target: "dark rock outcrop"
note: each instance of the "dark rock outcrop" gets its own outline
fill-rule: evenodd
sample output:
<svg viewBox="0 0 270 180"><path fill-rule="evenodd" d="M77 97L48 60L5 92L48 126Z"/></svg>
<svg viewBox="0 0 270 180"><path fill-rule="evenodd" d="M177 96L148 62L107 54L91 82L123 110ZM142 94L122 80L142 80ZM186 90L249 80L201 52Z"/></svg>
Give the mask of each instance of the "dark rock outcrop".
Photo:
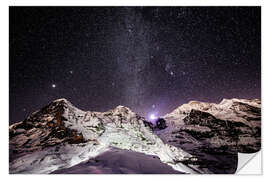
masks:
<svg viewBox="0 0 270 180"><path fill-rule="evenodd" d="M156 127L159 129L165 129L167 126L166 127L166 123L165 119L161 118L158 118L156 122Z"/></svg>

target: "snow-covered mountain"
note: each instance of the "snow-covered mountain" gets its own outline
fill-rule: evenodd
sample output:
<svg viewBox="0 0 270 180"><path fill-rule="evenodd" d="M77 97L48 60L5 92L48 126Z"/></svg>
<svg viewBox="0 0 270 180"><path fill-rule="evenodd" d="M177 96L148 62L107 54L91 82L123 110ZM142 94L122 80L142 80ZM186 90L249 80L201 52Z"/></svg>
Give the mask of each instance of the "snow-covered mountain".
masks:
<svg viewBox="0 0 270 180"><path fill-rule="evenodd" d="M174 121L176 120L177 124L181 123L184 124L183 119L192 109L201 111L209 113L217 118L224 120L239 122L241 122L249 126L254 127L260 127L261 107L261 101L258 99L249 100L245 99L239 99L233 98L235 99L223 99L219 104L203 102L195 101L191 101L187 104L183 104L183 105L177 108L172 112L164 116L167 120Z"/></svg>
<svg viewBox="0 0 270 180"><path fill-rule="evenodd" d="M31 114L27 119L9 126L10 143L10 173L66 173L70 172L79 173L159 173L234 173L237 168L237 153L251 153L260 150L261 142L261 102L257 99L252 100L238 99L225 99L219 104L192 101L177 108L172 112L163 117L166 121L166 128L161 130L152 127L150 123L126 107L120 106L106 112L83 111L75 107L65 99L58 99L41 109ZM143 164L143 158L150 163ZM111 161L106 158L110 157ZM153 167L157 168L156 172Z"/></svg>
<svg viewBox="0 0 270 180"><path fill-rule="evenodd" d="M206 168L196 168L199 166L191 164L189 166L187 162L192 162L198 160L191 155L180 148L164 143L153 131L144 118L139 116L128 108L123 106L119 106L114 109L107 112L97 112L83 111L73 106L70 102L65 99L59 99L54 101L45 107L31 114L29 117L22 121L14 124L9 127L10 141L10 173L50 173L59 170L72 167L104 153L114 148L128 150L158 157L162 163L164 163L176 170L185 173L212 173Z"/></svg>
<svg viewBox="0 0 270 180"><path fill-rule="evenodd" d="M172 112L163 117L166 121L168 127L164 130L157 132L158 135L164 142L180 148L199 158L202 161L198 162L201 166L207 166L209 170L215 173L234 173L237 167L237 152L244 153L251 153L259 151L261 146L261 101L257 99L252 100L240 99L223 99L220 104L192 101L177 108Z"/></svg>

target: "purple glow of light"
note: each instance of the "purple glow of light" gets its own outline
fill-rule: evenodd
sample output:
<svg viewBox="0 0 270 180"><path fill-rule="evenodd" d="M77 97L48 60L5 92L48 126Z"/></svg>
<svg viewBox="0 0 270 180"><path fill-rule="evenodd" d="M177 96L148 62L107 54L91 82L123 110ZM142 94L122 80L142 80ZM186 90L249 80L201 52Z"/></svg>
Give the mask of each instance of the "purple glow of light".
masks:
<svg viewBox="0 0 270 180"><path fill-rule="evenodd" d="M157 119L157 116L155 114L151 114L150 117L151 120L153 120Z"/></svg>

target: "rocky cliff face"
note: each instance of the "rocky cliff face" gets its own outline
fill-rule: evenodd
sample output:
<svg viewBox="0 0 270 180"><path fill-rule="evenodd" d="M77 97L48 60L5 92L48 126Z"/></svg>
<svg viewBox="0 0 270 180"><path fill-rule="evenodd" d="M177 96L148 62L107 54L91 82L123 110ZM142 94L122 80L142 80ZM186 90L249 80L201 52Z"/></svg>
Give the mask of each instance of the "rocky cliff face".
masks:
<svg viewBox="0 0 270 180"><path fill-rule="evenodd" d="M201 167L206 166L213 172L218 173L231 173L235 172L237 165L237 152L246 153L251 153L259 151L261 146L261 102L257 99L252 100L236 99L225 99L219 104L192 101L179 107L172 112L164 116L169 127L166 129L157 133L164 142L181 148L193 155L199 158L201 162L195 162L200 164Z"/></svg>
<svg viewBox="0 0 270 180"><path fill-rule="evenodd" d="M95 157L107 151L113 147L116 148L133 151L156 156L160 159L160 161L173 167L175 170L186 173L202 173L209 172L207 168L199 168L195 165L186 165L182 162L191 161L196 161L193 156L181 149L165 143L157 136L154 133L144 119L133 112L128 108L121 106L107 112L86 112L78 109L65 99L58 99L40 110L35 112L23 121L14 124L9 127L10 141L10 173L51 173L57 170L68 168Z"/></svg>

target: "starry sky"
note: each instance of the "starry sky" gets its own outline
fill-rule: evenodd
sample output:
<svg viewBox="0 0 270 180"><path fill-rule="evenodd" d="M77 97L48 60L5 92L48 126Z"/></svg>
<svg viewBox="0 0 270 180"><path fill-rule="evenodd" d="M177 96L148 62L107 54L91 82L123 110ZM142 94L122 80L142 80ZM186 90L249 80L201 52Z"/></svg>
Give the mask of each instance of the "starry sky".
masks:
<svg viewBox="0 0 270 180"><path fill-rule="evenodd" d="M148 118L151 113L160 116L170 112L182 104L194 100L219 103L223 98L260 98L261 94L261 11L260 7L9 7L9 101L10 123L23 120L31 113L43 107L50 102L59 98L65 98L72 102L75 106L83 110L100 111L106 111L120 105L127 106L139 114Z"/></svg>

